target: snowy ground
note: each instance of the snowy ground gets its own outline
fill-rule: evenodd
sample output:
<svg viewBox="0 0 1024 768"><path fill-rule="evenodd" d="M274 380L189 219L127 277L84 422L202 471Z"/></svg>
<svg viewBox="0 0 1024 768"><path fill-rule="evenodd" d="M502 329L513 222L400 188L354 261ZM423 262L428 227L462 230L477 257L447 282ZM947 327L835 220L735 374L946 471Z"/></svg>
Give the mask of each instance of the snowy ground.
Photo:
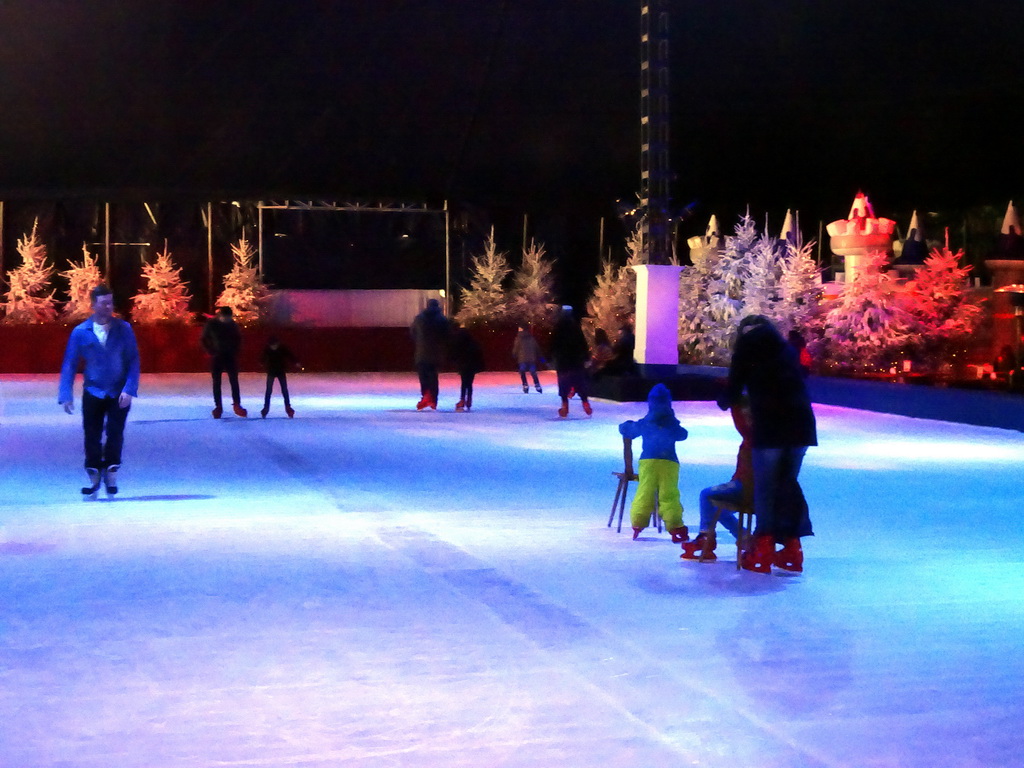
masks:
<svg viewBox="0 0 1024 768"><path fill-rule="evenodd" d="M454 377L443 377L441 411L415 413L418 391L412 375L294 375L295 420L284 419L278 396L268 420L258 418L261 378L243 375L245 403L256 418L211 420L207 376L145 376L127 428L125 460L117 501L81 501L81 423L56 406L56 377L6 377L0 384L3 482L0 488L0 767L304 766L506 766L953 767L1023 766L1024 535L1019 517L1024 434L818 406L820 447L809 452L802 477L818 536L805 542L806 573L768 576L735 571L730 546L715 565L681 561L667 534L650 531L636 542L606 524L622 452L615 424L643 413L642 405L595 402L595 417L558 420L550 373L545 394L522 394L512 374L484 374L478 383L474 413L452 412ZM691 435L680 451L686 522L695 526L697 492L731 475L737 442L728 416L709 403L677 403L677 413Z"/></svg>

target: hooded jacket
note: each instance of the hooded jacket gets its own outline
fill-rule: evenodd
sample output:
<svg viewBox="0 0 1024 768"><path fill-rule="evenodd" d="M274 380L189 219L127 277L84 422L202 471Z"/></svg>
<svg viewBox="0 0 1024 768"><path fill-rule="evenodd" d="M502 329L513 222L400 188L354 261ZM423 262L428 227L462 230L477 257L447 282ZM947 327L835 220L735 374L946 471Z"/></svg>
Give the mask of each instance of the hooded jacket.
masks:
<svg viewBox="0 0 1024 768"><path fill-rule="evenodd" d="M634 439L638 437L642 438L642 453L639 459L663 459L678 463L675 447L675 443L686 439L688 435L687 429L683 428L673 412L670 392L664 384L659 383L652 387L648 397L648 412L642 419L626 421L619 425L620 434L625 438Z"/></svg>

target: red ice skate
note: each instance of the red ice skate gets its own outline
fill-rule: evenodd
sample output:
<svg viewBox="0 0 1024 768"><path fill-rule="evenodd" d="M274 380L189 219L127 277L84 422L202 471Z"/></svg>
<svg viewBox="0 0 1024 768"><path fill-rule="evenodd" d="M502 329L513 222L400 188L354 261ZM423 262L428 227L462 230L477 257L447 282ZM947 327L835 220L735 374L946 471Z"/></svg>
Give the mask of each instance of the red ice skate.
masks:
<svg viewBox="0 0 1024 768"><path fill-rule="evenodd" d="M717 561L717 558L714 552L716 545L716 538L712 535L710 536L702 532L692 541L684 543L682 547L683 552L680 557L683 559L692 560Z"/></svg>
<svg viewBox="0 0 1024 768"><path fill-rule="evenodd" d="M238 403L234 403L232 407L235 415L241 418L246 418L248 414L246 409L245 409Z"/></svg>
<svg viewBox="0 0 1024 768"><path fill-rule="evenodd" d="M799 538L786 539L783 548L774 554L774 565L781 569L793 572L802 572L803 554Z"/></svg>
<svg viewBox="0 0 1024 768"><path fill-rule="evenodd" d="M667 532L670 534L673 543L683 543L688 541L688 529L685 525L678 528L671 529Z"/></svg>
<svg viewBox="0 0 1024 768"><path fill-rule="evenodd" d="M741 567L746 570L762 573L770 573L775 557L775 545L774 538L769 535L758 535L753 538L752 547L744 552L741 557Z"/></svg>

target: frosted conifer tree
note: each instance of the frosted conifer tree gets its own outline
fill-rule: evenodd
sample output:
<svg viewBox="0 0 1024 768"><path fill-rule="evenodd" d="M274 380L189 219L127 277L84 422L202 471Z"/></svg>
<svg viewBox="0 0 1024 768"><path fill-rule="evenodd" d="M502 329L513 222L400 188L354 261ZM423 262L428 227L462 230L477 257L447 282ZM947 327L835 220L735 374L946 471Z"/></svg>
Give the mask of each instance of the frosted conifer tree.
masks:
<svg viewBox="0 0 1024 768"><path fill-rule="evenodd" d="M165 240L165 248L153 264L143 264L142 270L148 287L133 297L133 320L142 323L150 323L162 321L172 321L183 322L188 319L188 306L191 299L186 282L181 279L181 269L175 266Z"/></svg>
<svg viewBox="0 0 1024 768"><path fill-rule="evenodd" d="M914 349L914 359L918 366L936 372L941 365L965 350L972 335L977 329L984 313L968 287L969 266L960 267L964 254L963 250L952 252L949 247L948 238L943 249L935 248L906 286L909 310L920 326Z"/></svg>
<svg viewBox="0 0 1024 768"><path fill-rule="evenodd" d="M485 244L484 252L472 258L470 286L461 292L461 306L455 320L468 325L499 322L507 317L508 301L503 283L511 272L506 253L497 250L493 227Z"/></svg>
<svg viewBox="0 0 1024 768"><path fill-rule="evenodd" d="M97 261L90 253L87 247L83 242L82 250L83 258L81 263L70 262L69 269L59 274L69 281L69 299L63 309L62 316L69 321L76 321L84 319L92 314L91 297L91 290L104 282Z"/></svg>
<svg viewBox="0 0 1024 768"><path fill-rule="evenodd" d="M747 255L747 276L743 288L742 315L759 314L772 320L784 336L792 325L783 302L784 252L775 238L764 233L756 239Z"/></svg>
<svg viewBox="0 0 1024 768"><path fill-rule="evenodd" d="M906 295L900 284L886 272L887 258L881 251L866 255L855 280L845 284L839 296L822 318L827 331L823 340L826 363L840 370L867 372L886 372L899 365L919 330L919 323L908 309Z"/></svg>
<svg viewBox="0 0 1024 768"><path fill-rule="evenodd" d="M252 262L256 252L247 238L243 237L231 247L234 259L232 269L224 278L224 289L216 301L217 306L231 307L235 321L243 324L260 320L271 294L262 282Z"/></svg>
<svg viewBox="0 0 1024 768"><path fill-rule="evenodd" d="M811 327L819 310L822 294L821 271L813 257L814 241L804 244L799 241L786 243L782 275L781 294L784 311L791 321L790 326L804 331Z"/></svg>
<svg viewBox="0 0 1024 768"><path fill-rule="evenodd" d="M46 247L38 239L38 219L36 219L30 234L17 241L17 251L22 259L22 265L8 273L9 288L4 302L5 322L16 324L29 324L53 321L57 314L53 291L50 287L55 268L47 263Z"/></svg>
<svg viewBox="0 0 1024 768"><path fill-rule="evenodd" d="M513 276L513 285L508 304L508 311L511 319L520 324L537 325L546 325L551 322L555 311L552 269L551 263L544 258L545 250L543 245L531 240L528 246L523 249L522 264Z"/></svg>
<svg viewBox="0 0 1024 768"><path fill-rule="evenodd" d="M757 228L748 211L740 220L736 226L734 235L725 237L725 244L720 253L711 254L698 265L684 269L680 282L680 310L679 331L680 351L683 358L691 362L709 364L727 364L731 356L731 346L736 326L745 312L745 286L750 274L751 252L758 240Z"/></svg>

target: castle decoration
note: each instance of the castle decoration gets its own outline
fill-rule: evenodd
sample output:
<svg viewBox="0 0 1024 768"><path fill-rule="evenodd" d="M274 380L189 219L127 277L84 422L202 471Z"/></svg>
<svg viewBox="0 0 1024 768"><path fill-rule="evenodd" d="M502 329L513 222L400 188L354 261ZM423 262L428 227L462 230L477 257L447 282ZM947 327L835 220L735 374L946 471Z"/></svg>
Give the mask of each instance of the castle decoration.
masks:
<svg viewBox="0 0 1024 768"><path fill-rule="evenodd" d="M1024 302L1017 288L1024 283L1024 237L1021 232L1020 216L1011 200L1004 217L998 242L992 259L986 259L985 264L992 277L993 296L992 305L993 318L992 359L996 357L1005 346L1017 350L1017 365L1021 363L1019 350L1021 345L1020 306Z"/></svg>
<svg viewBox="0 0 1024 768"><path fill-rule="evenodd" d="M700 267L709 255L717 253L721 248L723 243L717 218L714 214L710 218L704 237L697 235L687 239L690 261L692 265Z"/></svg>
<svg viewBox="0 0 1024 768"><path fill-rule="evenodd" d="M791 210L787 209L779 237L779 241L781 245L791 244L797 246L799 238L799 226L798 221L799 211L795 219Z"/></svg>
<svg viewBox="0 0 1024 768"><path fill-rule="evenodd" d="M913 276L919 268L924 265L929 253L919 222L917 211L914 211L909 225L907 237L903 242L898 254L893 261L894 267L901 278L908 278Z"/></svg>
<svg viewBox="0 0 1024 768"><path fill-rule="evenodd" d="M895 225L895 220L876 217L870 202L864 192L858 192L856 196L847 219L834 221L827 225L826 229L830 237L830 248L835 255L843 257L844 261L845 281L850 282L856 279L860 263L867 254L879 252L891 256Z"/></svg>

